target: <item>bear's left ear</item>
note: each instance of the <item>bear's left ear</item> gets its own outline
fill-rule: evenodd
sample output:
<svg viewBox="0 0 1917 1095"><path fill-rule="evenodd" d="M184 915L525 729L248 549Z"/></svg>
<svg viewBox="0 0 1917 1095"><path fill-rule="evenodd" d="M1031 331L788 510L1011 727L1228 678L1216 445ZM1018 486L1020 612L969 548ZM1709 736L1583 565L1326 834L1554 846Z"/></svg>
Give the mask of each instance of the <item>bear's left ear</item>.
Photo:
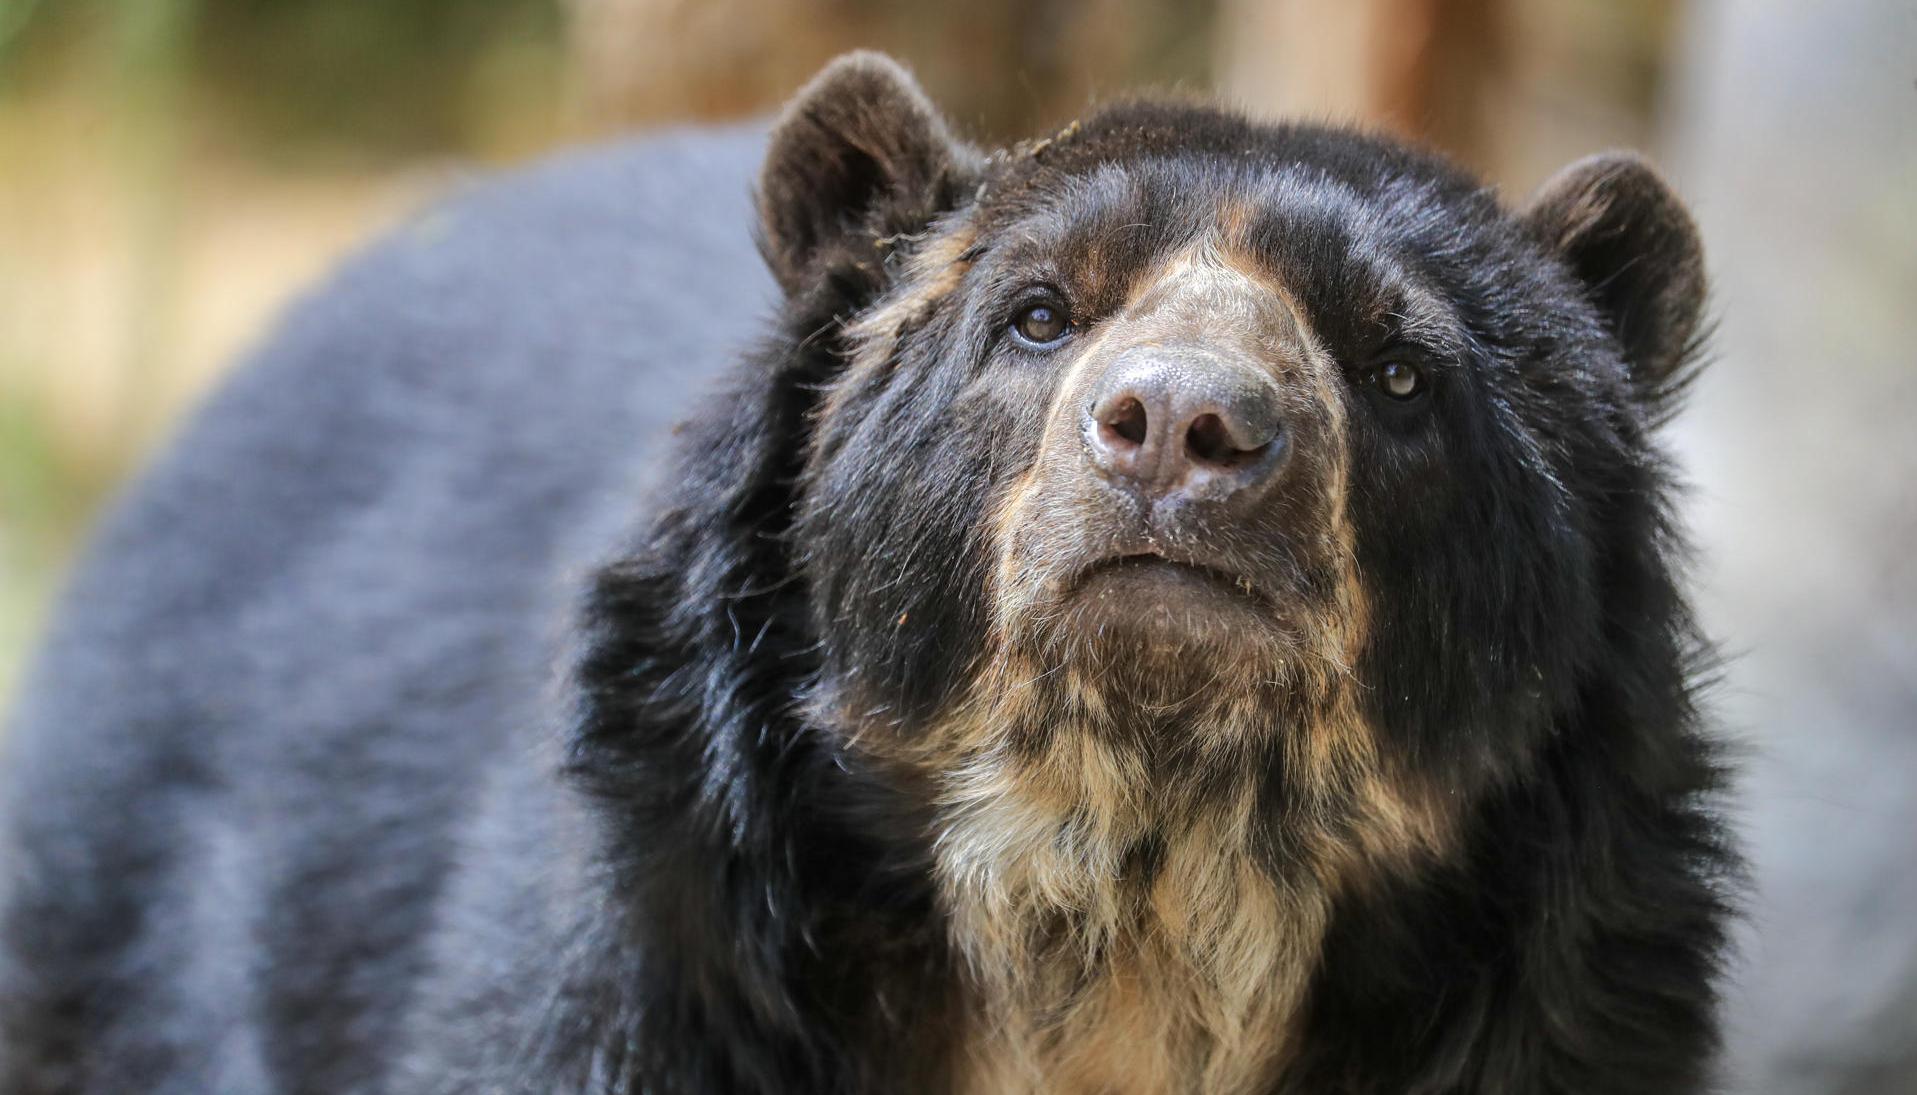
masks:
<svg viewBox="0 0 1917 1095"><path fill-rule="evenodd" d="M956 138L912 77L894 61L880 53L860 51L838 57L796 95L774 127L758 185L762 251L785 294L795 296L840 262L865 263L877 258L876 238L923 230L938 214L953 208L972 185L976 155Z"/></svg>
<svg viewBox="0 0 1917 1095"><path fill-rule="evenodd" d="M1680 200L1653 168L1640 157L1627 153L1606 153L1583 159L1561 170L1537 192L1521 219L1535 239L1568 263L1621 343L1636 382L1653 397L1682 384L1681 368L1691 356L1699 329L1706 291L1701 242L1696 227Z"/></svg>

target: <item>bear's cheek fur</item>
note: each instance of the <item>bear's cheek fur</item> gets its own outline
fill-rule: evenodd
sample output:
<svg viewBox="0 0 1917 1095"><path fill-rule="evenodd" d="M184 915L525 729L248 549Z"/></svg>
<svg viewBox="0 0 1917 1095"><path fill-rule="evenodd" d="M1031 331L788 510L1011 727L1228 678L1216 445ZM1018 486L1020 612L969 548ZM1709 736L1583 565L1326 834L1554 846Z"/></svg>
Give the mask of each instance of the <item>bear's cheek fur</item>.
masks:
<svg viewBox="0 0 1917 1095"><path fill-rule="evenodd" d="M1552 448L1527 423L1493 421L1497 400L1460 382L1424 437L1412 441L1373 429L1354 436L1354 466L1359 469L1351 513L1363 583L1372 595L1372 638L1357 669L1366 686L1367 717L1391 751L1418 758L1430 778L1462 793L1509 778L1525 766L1536 746L1535 728L1552 724L1552 711L1572 704L1581 658L1598 614L1594 591L1599 565L1582 530L1593 518L1562 485L1575 471L1543 462L1541 454ZM1491 383L1481 371L1471 384Z"/></svg>
<svg viewBox="0 0 1917 1095"><path fill-rule="evenodd" d="M967 352L948 331L919 331L912 337L857 353L820 403L794 537L823 647L824 685L844 702L903 724L920 720L949 703L984 650L990 612L985 596L993 563L983 535L991 505L1015 462L1026 461L1031 431L1020 428L1016 407L1043 403L1046 378L1040 374L975 382L961 360Z"/></svg>

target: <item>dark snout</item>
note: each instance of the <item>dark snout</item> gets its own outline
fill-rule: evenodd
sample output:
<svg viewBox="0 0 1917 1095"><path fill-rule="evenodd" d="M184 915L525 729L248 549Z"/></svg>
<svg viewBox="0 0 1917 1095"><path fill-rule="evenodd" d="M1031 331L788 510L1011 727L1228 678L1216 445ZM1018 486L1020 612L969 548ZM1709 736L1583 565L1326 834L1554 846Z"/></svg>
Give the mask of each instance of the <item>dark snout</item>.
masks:
<svg viewBox="0 0 1917 1095"><path fill-rule="evenodd" d="M1160 347L1140 347L1117 357L1092 387L1083 424L1090 460L1098 475L1147 504L1195 502L1232 507L1247 505L1262 495L1285 463L1289 448L1276 383L1261 370L1202 349L1170 350Z"/></svg>

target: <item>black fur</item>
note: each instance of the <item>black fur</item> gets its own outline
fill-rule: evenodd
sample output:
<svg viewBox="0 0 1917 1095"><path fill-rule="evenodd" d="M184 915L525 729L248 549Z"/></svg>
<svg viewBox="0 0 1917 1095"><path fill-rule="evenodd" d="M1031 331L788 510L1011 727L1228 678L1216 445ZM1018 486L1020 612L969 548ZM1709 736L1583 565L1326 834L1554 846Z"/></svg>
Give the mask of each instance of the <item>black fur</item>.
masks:
<svg viewBox="0 0 1917 1095"><path fill-rule="evenodd" d="M1722 777L1693 705L1708 654L1683 599L1668 466L1652 435L1693 359L1703 287L1695 234L1670 192L1634 160L1575 166L1517 218L1474 181L1427 155L1341 129L1258 125L1206 106L1151 100L1108 106L1058 138L982 157L956 142L902 72L871 57L844 62L811 85L774 132L758 189L764 254L786 297L769 329L752 330L765 284L744 249L742 194L752 137L686 137L561 165L430 214L305 307L110 520L76 584L12 731L0 1084L5 1091L858 1092L937 1090L962 1028L964 987L931 882L928 789L873 762L821 713L850 698L908 735L971 679L985 628L986 506L1032 457L1051 374L998 339L1018 287L1042 275L1095 318L1138 272L1211 224L1228 198L1252 204L1260 257L1354 377L1352 521L1377 624L1358 676L1387 745L1462 805L1459 847L1429 870L1377 879L1338 905L1294 1056L1273 1081L1282 1093L1684 1092L1709 1084L1715 971L1735 864L1709 811ZM913 317L888 367L842 385L847 324L900 285L915 253L960 227L973 235L955 288ZM623 538L645 435L685 406L673 393L757 337L672 439L657 500ZM1407 417L1357 391L1358 367L1383 352L1417 355L1435 380L1428 413ZM1271 844L1283 846L1286 773L1265 773ZM582 606L562 624L567 569L597 554ZM1441 311L1443 339L1398 325L1414 299Z"/></svg>

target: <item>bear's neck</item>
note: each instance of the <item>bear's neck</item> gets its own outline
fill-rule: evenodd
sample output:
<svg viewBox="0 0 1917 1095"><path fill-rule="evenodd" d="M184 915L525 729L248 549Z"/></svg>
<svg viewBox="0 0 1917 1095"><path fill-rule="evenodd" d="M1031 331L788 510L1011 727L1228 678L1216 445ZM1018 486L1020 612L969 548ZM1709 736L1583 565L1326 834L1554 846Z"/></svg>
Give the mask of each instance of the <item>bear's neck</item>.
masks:
<svg viewBox="0 0 1917 1095"><path fill-rule="evenodd" d="M1449 812L1417 783L1388 766L1349 686L1217 689L1174 709L1143 703L1070 671L1039 678L1024 674L990 681L938 725L917 728L910 767L932 779L934 884L966 986L971 1023L963 1039L961 1092L1181 1091L1223 1095L1269 1089L1284 1071L1336 898L1383 876L1417 869L1448 845ZM1003 679L1038 682L1034 688L999 687Z"/></svg>
<svg viewBox="0 0 1917 1095"><path fill-rule="evenodd" d="M1039 748L975 759L952 772L944 793L934 857L938 888L972 997L958 1090L972 1092L1252 1091L1268 1083L1279 1066L1328 921L1330 896L1308 873L1279 870L1259 854L1261 809L1255 766L1247 765L1200 790L1150 778L1142 759L1087 727L1054 725Z"/></svg>

